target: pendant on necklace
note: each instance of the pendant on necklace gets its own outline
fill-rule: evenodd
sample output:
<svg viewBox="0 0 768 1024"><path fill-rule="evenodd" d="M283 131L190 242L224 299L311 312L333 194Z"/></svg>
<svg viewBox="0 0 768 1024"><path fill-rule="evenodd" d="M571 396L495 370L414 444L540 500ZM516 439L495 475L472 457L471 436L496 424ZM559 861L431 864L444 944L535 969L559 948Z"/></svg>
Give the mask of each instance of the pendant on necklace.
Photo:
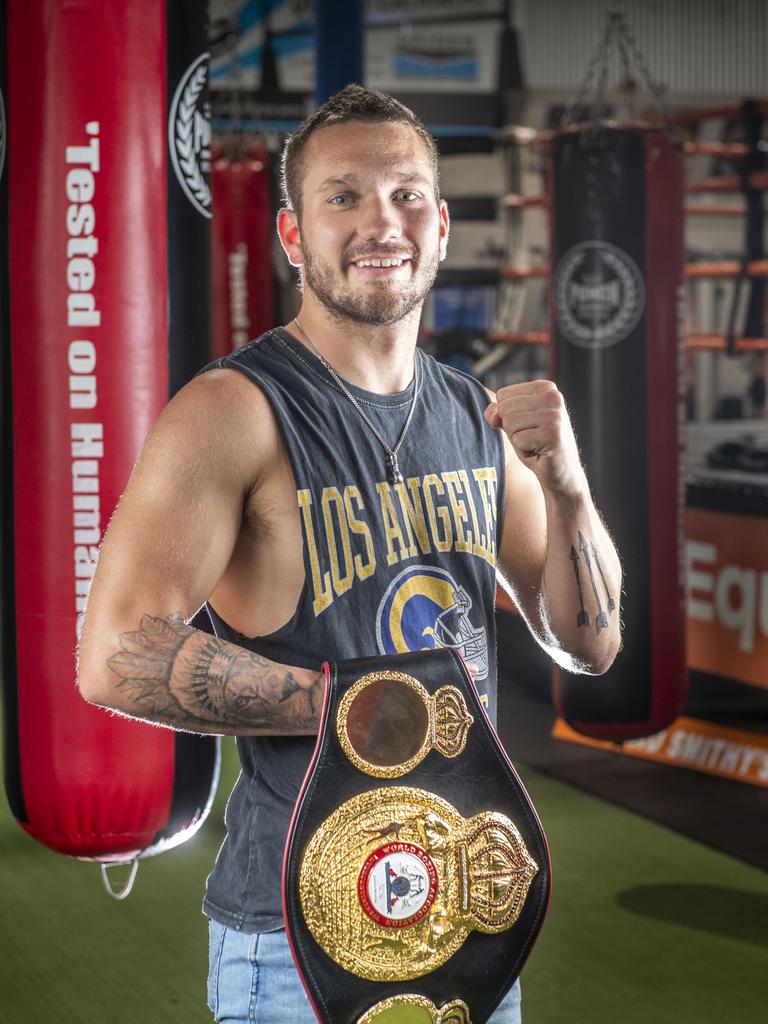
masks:
<svg viewBox="0 0 768 1024"><path fill-rule="evenodd" d="M390 485L395 485L403 482L403 478L399 469L397 457L396 453L393 452L388 454L389 466L388 477Z"/></svg>

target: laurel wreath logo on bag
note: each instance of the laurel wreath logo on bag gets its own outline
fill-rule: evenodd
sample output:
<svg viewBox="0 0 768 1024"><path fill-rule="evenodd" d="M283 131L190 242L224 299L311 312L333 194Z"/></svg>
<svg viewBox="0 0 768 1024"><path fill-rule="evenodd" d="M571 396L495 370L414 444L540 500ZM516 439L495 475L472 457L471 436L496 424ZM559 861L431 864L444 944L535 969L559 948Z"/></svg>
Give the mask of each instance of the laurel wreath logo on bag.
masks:
<svg viewBox="0 0 768 1024"><path fill-rule="evenodd" d="M602 240L592 240L578 243L568 250L558 263L555 273L555 306L557 326L568 341L583 348L596 349L612 346L627 337L638 324L645 308L645 291L642 273L630 256L618 247Z"/></svg>
<svg viewBox="0 0 768 1024"><path fill-rule="evenodd" d="M207 82L209 53L202 53L189 67L179 82L171 104L168 130L170 157L179 183L195 209L207 218L211 218L211 194L209 182L211 129L207 103L202 110L199 101Z"/></svg>

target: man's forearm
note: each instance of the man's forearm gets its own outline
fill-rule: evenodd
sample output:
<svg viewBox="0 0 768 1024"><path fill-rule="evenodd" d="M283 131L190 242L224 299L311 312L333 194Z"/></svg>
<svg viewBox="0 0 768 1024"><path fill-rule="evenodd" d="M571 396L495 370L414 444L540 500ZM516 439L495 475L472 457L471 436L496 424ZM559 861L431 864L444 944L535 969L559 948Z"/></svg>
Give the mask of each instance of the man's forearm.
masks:
<svg viewBox="0 0 768 1024"><path fill-rule="evenodd" d="M621 639L620 609L621 567L615 548L589 496L566 500L545 494L547 517L547 553L541 591L540 612L546 638L554 648L553 654L564 667L600 672L608 668L620 647Z"/></svg>
<svg viewBox="0 0 768 1024"><path fill-rule="evenodd" d="M119 635L119 650L108 658L104 671L112 673L114 699L94 700L125 714L186 731L225 734L310 734L317 731L323 699L324 684L321 673L277 664L239 646L189 627L179 612L165 616L143 615L137 629Z"/></svg>

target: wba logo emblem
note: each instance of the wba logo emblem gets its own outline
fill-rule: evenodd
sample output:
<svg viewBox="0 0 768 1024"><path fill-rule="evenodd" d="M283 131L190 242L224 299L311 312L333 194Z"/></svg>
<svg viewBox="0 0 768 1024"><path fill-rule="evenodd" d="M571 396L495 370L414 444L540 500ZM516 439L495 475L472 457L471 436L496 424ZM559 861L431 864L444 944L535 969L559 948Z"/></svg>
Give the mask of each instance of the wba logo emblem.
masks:
<svg viewBox="0 0 768 1024"><path fill-rule="evenodd" d="M208 53L203 53L193 62L182 77L176 89L171 105L168 130L170 158L179 183L195 209L207 218L211 218L211 195L209 182L211 129L209 107L206 88L208 75Z"/></svg>

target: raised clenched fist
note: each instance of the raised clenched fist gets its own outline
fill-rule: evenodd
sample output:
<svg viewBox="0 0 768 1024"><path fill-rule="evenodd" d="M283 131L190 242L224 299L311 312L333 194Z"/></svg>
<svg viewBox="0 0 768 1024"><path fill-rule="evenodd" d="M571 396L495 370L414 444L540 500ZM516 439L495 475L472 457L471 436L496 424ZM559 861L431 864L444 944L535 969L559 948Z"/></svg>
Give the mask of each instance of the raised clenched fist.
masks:
<svg viewBox="0 0 768 1024"><path fill-rule="evenodd" d="M485 410L485 418L492 427L504 429L520 461L534 472L544 490L563 497L579 497L587 493L587 482L580 460L575 438L563 397L554 382L546 380L535 380L502 387Z"/></svg>

